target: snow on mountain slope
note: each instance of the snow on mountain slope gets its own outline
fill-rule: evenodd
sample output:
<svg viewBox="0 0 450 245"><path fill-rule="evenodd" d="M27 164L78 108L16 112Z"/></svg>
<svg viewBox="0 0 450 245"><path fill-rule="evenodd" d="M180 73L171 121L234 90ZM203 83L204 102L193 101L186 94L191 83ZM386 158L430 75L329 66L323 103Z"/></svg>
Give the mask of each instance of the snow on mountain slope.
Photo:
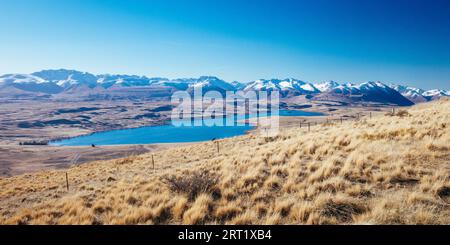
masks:
<svg viewBox="0 0 450 245"><path fill-rule="evenodd" d="M21 84L31 83L40 84L44 83L48 83L49 82L43 79L32 75L24 74L8 74L0 76L0 84L10 84L14 83L18 84L23 83Z"/></svg>
<svg viewBox="0 0 450 245"><path fill-rule="evenodd" d="M319 90L313 85L309 83L306 84L302 85L301 84L300 88L306 91L309 91L313 93L317 93L321 91Z"/></svg>
<svg viewBox="0 0 450 245"><path fill-rule="evenodd" d="M202 88L202 93L205 93L209 91L217 91L223 94L227 92L228 91L236 91L236 90L235 86L216 77L212 76L203 76L197 79L187 79L188 87L187 91L191 93L195 91L194 90Z"/></svg>
<svg viewBox="0 0 450 245"><path fill-rule="evenodd" d="M423 92L422 95L424 97L429 101L432 100L436 100L441 98L442 97L450 97L450 95L449 91L442 90L438 89L431 89L433 90L428 90Z"/></svg>
<svg viewBox="0 0 450 245"><path fill-rule="evenodd" d="M336 82L332 81L327 81L329 82L326 82L315 84L314 85L318 90L322 92L326 92L331 90L339 86L340 86L340 84Z"/></svg>
<svg viewBox="0 0 450 245"><path fill-rule="evenodd" d="M425 91L421 89L413 87L400 85L395 85L394 84L390 85L391 88L401 93L406 95L413 96L422 95Z"/></svg>
<svg viewBox="0 0 450 245"><path fill-rule="evenodd" d="M359 94L360 92L360 90L356 87L357 85L349 83L345 83L347 84L341 84L325 92L337 93L338 94L348 95L355 94Z"/></svg>
<svg viewBox="0 0 450 245"><path fill-rule="evenodd" d="M9 87L13 87L17 89L30 92L53 94L61 92L63 90L59 86L46 80L36 76L25 74L8 74L6 75L0 76L0 87L6 88Z"/></svg>
<svg viewBox="0 0 450 245"><path fill-rule="evenodd" d="M265 80L261 79L249 83L244 89L245 91L252 90L266 90L264 91L270 90L277 89L277 85L271 80ZM282 86L286 87L287 83ZM278 88L280 88L279 86Z"/></svg>
<svg viewBox="0 0 450 245"><path fill-rule="evenodd" d="M215 90L221 92L242 90L247 91L253 90L258 91L279 91L282 97L305 95L310 99L342 98L346 101L368 101L406 105L437 99L443 96L450 96L449 91L435 89L426 91L417 88L392 84L388 86L380 82L367 82L359 84L342 84L332 81L314 84L295 79L262 79L246 83L234 82L230 83L213 76L204 76L197 78L172 79L162 78L149 78L145 76L129 75L94 75L89 73L72 70L59 69L61 70L45 70L29 74L9 74L0 76L0 90L5 91L24 91L28 93L39 93L48 94L69 93L75 96L79 94L90 94L103 93L105 98L111 93L119 94L125 98L127 94L136 94L142 91L150 91L146 96L153 96L157 94L167 95L180 90L191 92L198 88L202 88L203 92Z"/></svg>
<svg viewBox="0 0 450 245"><path fill-rule="evenodd" d="M85 85L91 88L97 86L97 77L94 75L89 73L72 70L59 69L61 70L45 70L38 72L32 73L33 76L39 77L45 80L56 84L61 87L65 89L75 86L81 85Z"/></svg>
<svg viewBox="0 0 450 245"><path fill-rule="evenodd" d="M246 84L236 81L232 82L231 85L233 85L236 90L243 90L246 86Z"/></svg>
<svg viewBox="0 0 450 245"><path fill-rule="evenodd" d="M246 91L250 90L269 91L277 91L284 92L291 91L295 93L301 94L305 94L316 93L320 92L313 84L290 78L291 79L278 80L280 79L272 79L268 80L262 79L251 82L243 89Z"/></svg>
<svg viewBox="0 0 450 245"><path fill-rule="evenodd" d="M361 91L370 91L375 89L380 90L387 91L392 89L388 86L380 82L365 82L358 85L355 85L353 86Z"/></svg>
<svg viewBox="0 0 450 245"><path fill-rule="evenodd" d="M400 93L405 97L415 103L427 102L429 100L426 98L422 95L425 91L421 89L413 87L406 86L400 85L391 84L390 87Z"/></svg>
<svg viewBox="0 0 450 245"><path fill-rule="evenodd" d="M189 86L196 88L200 87L208 89L209 88L218 88L226 90L234 90L235 88L233 85L218 78L213 76L203 76L199 78Z"/></svg>
<svg viewBox="0 0 450 245"><path fill-rule="evenodd" d="M195 89L199 89L201 88L203 92L211 91L212 90L216 90L220 92L231 91L235 91L238 84L236 83L229 83L216 77L212 76L202 76L198 78L183 78L171 80L163 78L152 78L151 85L155 86L159 86L170 87L176 90L185 90L192 93Z"/></svg>
<svg viewBox="0 0 450 245"><path fill-rule="evenodd" d="M346 97L354 101L366 101L382 103L394 104L404 106L415 104L409 100L395 90L384 84L380 82L366 82L359 84L349 84L351 83L340 85L327 93L335 94Z"/></svg>
<svg viewBox="0 0 450 245"><path fill-rule="evenodd" d="M105 74L107 75L102 75L98 76L98 78L97 83L102 86L102 87L107 88L111 87L115 85L120 86L130 87L135 86L150 86L153 82L153 80L144 76L128 75L113 75Z"/></svg>
<svg viewBox="0 0 450 245"><path fill-rule="evenodd" d="M425 91L421 94L424 96L430 97L441 96L450 96L449 91L442 90L436 89L431 90Z"/></svg>

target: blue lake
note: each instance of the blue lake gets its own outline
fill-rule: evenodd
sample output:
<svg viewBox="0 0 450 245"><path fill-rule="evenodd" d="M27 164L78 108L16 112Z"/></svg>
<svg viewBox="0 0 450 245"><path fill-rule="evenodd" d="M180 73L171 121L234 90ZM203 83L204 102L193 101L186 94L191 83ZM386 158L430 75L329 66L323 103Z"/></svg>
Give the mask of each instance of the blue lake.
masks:
<svg viewBox="0 0 450 245"><path fill-rule="evenodd" d="M214 139L220 139L242 135L255 128L251 125L238 125L235 123L228 126L205 126L213 123L210 122L220 120L223 122L231 118L218 118L205 120L197 119L193 122L202 124L204 126L175 126L171 124L156 126L148 126L130 129L115 130L103 132L51 142L50 145L61 146L90 146L91 144L100 145L119 145L142 144L171 143L181 143L207 141ZM297 110L279 110L279 116L320 116L324 114L314 112L309 112ZM236 115L231 121L236 122L251 118L259 117L259 115ZM231 124L222 123L225 125Z"/></svg>

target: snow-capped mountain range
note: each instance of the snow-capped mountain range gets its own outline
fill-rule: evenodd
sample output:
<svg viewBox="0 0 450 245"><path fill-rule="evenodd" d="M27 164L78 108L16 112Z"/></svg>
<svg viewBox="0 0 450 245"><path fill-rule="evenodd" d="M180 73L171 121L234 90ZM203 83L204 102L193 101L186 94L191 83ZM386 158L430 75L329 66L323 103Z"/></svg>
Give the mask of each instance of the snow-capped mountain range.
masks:
<svg viewBox="0 0 450 245"><path fill-rule="evenodd" d="M271 91L275 90L280 91L297 91L300 93L318 93L319 91L313 84L290 78L290 79L281 80L277 79L272 79L268 80L262 79L254 81L249 83L244 87L244 91L249 90L254 90Z"/></svg>
<svg viewBox="0 0 450 245"><path fill-rule="evenodd" d="M425 102L445 96L450 96L450 91L436 89L427 91L417 88L392 84L387 85L380 82L365 82L360 84L344 83L339 83L332 81L320 83L310 83L295 79L260 79L246 83L236 82L229 83L214 76L204 76L197 78L176 79L158 78L149 78L144 76L128 75L95 75L81 71L59 69L61 70L45 70L29 74L8 74L0 76L0 95L14 94L17 99L22 93L31 94L35 93L51 95L60 95L69 91L73 94L86 92L91 95L97 93L108 94L108 91L127 90L137 91L141 89L165 89L170 92L179 90L192 91L197 88L202 88L204 92L213 90L222 92L243 90L244 91L279 91L282 97L287 97L307 95L309 99L340 98L344 98L351 101L369 101L402 105L409 105L416 103Z"/></svg>

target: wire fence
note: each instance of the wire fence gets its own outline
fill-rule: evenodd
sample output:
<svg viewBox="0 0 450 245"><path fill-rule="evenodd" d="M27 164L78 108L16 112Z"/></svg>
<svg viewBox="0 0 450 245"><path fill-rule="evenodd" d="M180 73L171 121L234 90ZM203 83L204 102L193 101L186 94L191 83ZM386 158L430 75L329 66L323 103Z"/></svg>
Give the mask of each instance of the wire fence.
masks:
<svg viewBox="0 0 450 245"><path fill-rule="evenodd" d="M321 126L331 126L343 124L350 121L357 122L363 119L372 119L373 116L375 116L375 111L364 112L358 112L350 116L345 115L341 116L333 116L333 115L318 119L317 117L310 121L305 120L305 121L296 122L289 125L283 126L280 128L295 128L304 129L310 132L314 127ZM226 147L222 143L222 139L215 139L215 138L211 140L213 149L218 156L224 151ZM151 153L151 157L149 162L149 169L154 175L157 171L156 157L155 153ZM393 107L391 112L386 112L386 115L403 115L405 111L400 110L398 111ZM73 158L71 159L70 166L75 166L80 158L80 154L75 154ZM129 154L128 158L136 157L139 153L137 145ZM68 172L65 172L65 176L66 184L67 191L69 191L69 177ZM259 128L259 130L266 130L267 133L267 129ZM377 114L384 111L376 111ZM118 172L118 166L117 169Z"/></svg>
<svg viewBox="0 0 450 245"><path fill-rule="evenodd" d="M279 127L282 128L293 128L306 129L308 132L315 127L320 126L333 126L343 124L350 121L357 122L363 119L372 119L374 116L384 112L386 116L387 115L393 116L396 115L401 116L405 115L406 111L402 110L398 110L394 107L389 111L378 111L358 112L351 115L345 115L339 116L331 115L321 118L307 119L303 119L303 121L295 122L291 122L286 125ZM267 131L267 128L261 128L261 130Z"/></svg>

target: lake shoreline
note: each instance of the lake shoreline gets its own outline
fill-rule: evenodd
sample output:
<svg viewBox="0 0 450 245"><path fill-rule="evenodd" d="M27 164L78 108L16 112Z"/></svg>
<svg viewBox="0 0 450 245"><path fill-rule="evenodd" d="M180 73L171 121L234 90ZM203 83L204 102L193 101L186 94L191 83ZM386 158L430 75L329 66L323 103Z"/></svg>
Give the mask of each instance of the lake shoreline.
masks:
<svg viewBox="0 0 450 245"><path fill-rule="evenodd" d="M263 120L268 117L267 114L245 115L239 115L235 114L233 119L233 126L226 126L230 118L225 117L209 119L197 119L193 118L192 125L199 123L199 126L182 126L178 127L166 120L165 124L145 126L105 131L101 132L93 132L89 134L79 136L53 140L49 141L49 146L91 146L142 145L173 143L195 143L209 141L213 139L221 139L244 135L250 132L258 129L258 122L255 122L255 118ZM268 116L289 117L305 117L326 116L321 112L315 112L303 110L280 110L278 114ZM152 137L142 140L142 135L149 135ZM215 125L218 119L224 121L218 122L222 125ZM138 135L133 136L131 140L130 137L133 133ZM122 139L123 142L117 142L117 139Z"/></svg>

